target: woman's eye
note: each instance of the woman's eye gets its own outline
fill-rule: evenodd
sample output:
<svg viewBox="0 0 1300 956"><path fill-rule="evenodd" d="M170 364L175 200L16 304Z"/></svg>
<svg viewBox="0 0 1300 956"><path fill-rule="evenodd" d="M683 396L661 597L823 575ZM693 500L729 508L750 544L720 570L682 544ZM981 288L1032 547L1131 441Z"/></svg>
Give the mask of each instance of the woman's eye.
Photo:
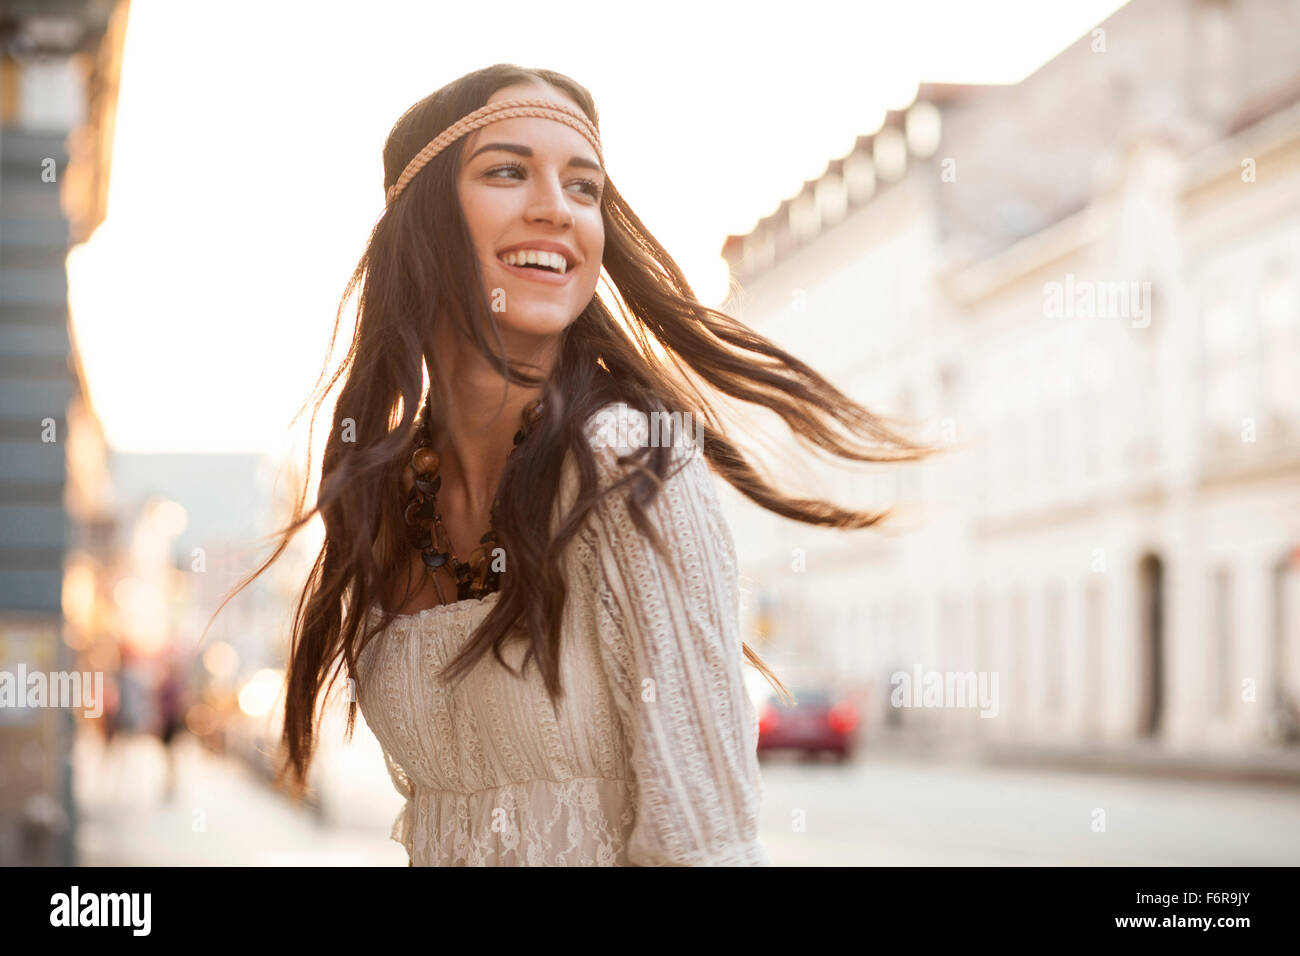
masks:
<svg viewBox="0 0 1300 956"><path fill-rule="evenodd" d="M492 176L500 172L513 171L517 172L522 175L524 171L523 167L518 164L508 164L508 165L497 167L488 171L487 175Z"/></svg>
<svg viewBox="0 0 1300 956"><path fill-rule="evenodd" d="M594 199L600 199L600 185L591 179L581 179L569 185L578 185L586 193ZM515 163L512 163L497 167L488 171L486 175L493 178L496 174L511 172L516 173L522 178L526 171L522 165Z"/></svg>

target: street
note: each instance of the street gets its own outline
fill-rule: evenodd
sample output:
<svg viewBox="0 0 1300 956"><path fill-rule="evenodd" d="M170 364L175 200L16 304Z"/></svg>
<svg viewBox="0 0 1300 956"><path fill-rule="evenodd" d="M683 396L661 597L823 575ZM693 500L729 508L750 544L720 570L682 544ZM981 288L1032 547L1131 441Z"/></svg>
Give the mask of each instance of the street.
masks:
<svg viewBox="0 0 1300 956"><path fill-rule="evenodd" d="M765 792L761 831L774 861L781 865L1011 865L1186 866L1297 865L1300 861L1300 794L1293 787L1004 768L972 762L930 762L873 754L846 767L774 761L762 764ZM1094 814L1104 812L1104 832L1093 832ZM803 832L793 830L800 809L807 824Z"/></svg>
<svg viewBox="0 0 1300 956"><path fill-rule="evenodd" d="M865 753L847 766L798 763L781 757L763 763L762 837L776 865L1100 865L1294 865L1300 862L1300 801L1294 788L1256 784L1202 782L982 766L973 762L931 762L898 754ZM405 852L387 835L401 798L378 787L357 786L358 804L338 811L347 825L323 826L310 809L295 806L238 760L213 756L184 734L178 747L178 781L175 801L162 803L163 751L152 737L131 737L106 766L94 737L78 742L79 855L82 865L406 865ZM372 770L386 782L382 764Z"/></svg>

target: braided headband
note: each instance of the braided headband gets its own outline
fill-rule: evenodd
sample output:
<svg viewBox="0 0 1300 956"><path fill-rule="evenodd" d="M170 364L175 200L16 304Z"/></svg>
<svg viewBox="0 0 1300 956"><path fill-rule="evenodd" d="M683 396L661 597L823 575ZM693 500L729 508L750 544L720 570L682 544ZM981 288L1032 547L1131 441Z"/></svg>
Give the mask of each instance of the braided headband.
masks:
<svg viewBox="0 0 1300 956"><path fill-rule="evenodd" d="M387 203L391 204L425 165L450 144L468 133L495 122L520 117L540 117L563 123L582 134L593 147L602 166L603 158L596 129L587 116L578 109L554 101L537 98L514 98L491 103L473 111L442 132L413 157L386 194Z"/></svg>

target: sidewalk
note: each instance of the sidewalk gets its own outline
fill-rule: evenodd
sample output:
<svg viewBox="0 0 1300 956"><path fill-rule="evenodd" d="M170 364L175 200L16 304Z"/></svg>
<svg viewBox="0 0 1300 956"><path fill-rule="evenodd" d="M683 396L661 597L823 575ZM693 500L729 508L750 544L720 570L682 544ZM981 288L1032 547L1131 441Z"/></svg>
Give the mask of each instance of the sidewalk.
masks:
<svg viewBox="0 0 1300 956"><path fill-rule="evenodd" d="M164 800L165 759L162 744L151 736L132 735L114 743L114 752L105 757L98 736L79 737L74 752L78 825L76 845L78 865L173 866L304 866L407 865L405 851L387 836L392 820L380 818L367 828L323 827L309 808L292 804L288 797L267 787L243 762L209 753L193 737L183 734L176 746L177 784L174 800Z"/></svg>
<svg viewBox="0 0 1300 956"><path fill-rule="evenodd" d="M1201 750L1178 750L1154 741L1138 741L1115 744L1098 743L1071 745L966 741L950 742L941 738L880 730L865 740L864 753L885 756L927 757L939 760L967 760L995 765L1028 766L1037 769L1062 769L1086 772L1230 782L1259 783L1300 786L1300 747L1217 752Z"/></svg>

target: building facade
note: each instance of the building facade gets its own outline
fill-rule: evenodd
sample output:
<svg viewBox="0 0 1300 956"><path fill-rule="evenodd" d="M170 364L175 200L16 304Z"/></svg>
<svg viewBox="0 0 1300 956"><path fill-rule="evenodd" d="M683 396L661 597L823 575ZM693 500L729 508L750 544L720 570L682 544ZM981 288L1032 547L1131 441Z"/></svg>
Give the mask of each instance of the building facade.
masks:
<svg viewBox="0 0 1300 956"><path fill-rule="evenodd" d="M77 717L72 709L26 696L29 675L71 674L78 666L78 652L93 640L101 594L99 584L112 532L104 439L88 395L69 321L65 261L69 245L84 241L103 218L127 4L115 2L19 2L0 2L0 678L17 694L0 705L0 865L68 865L74 862L75 826L71 755Z"/></svg>
<svg viewBox="0 0 1300 956"><path fill-rule="evenodd" d="M1300 3L1134 0L1018 84L994 87L931 85L747 235L730 237L724 249L739 291L724 306L874 410L917 423L922 436L948 449L927 463L838 470L801 461L806 487L846 506L898 506L897 517L878 529L845 534L775 519L724 488L748 578L747 625L779 666L817 671L869 689L870 717L956 740L1077 744L1150 740L1172 749L1220 752L1300 743L1300 60ZM899 673L944 681L946 706L898 706ZM964 675L996 677L995 715L959 701Z"/></svg>

